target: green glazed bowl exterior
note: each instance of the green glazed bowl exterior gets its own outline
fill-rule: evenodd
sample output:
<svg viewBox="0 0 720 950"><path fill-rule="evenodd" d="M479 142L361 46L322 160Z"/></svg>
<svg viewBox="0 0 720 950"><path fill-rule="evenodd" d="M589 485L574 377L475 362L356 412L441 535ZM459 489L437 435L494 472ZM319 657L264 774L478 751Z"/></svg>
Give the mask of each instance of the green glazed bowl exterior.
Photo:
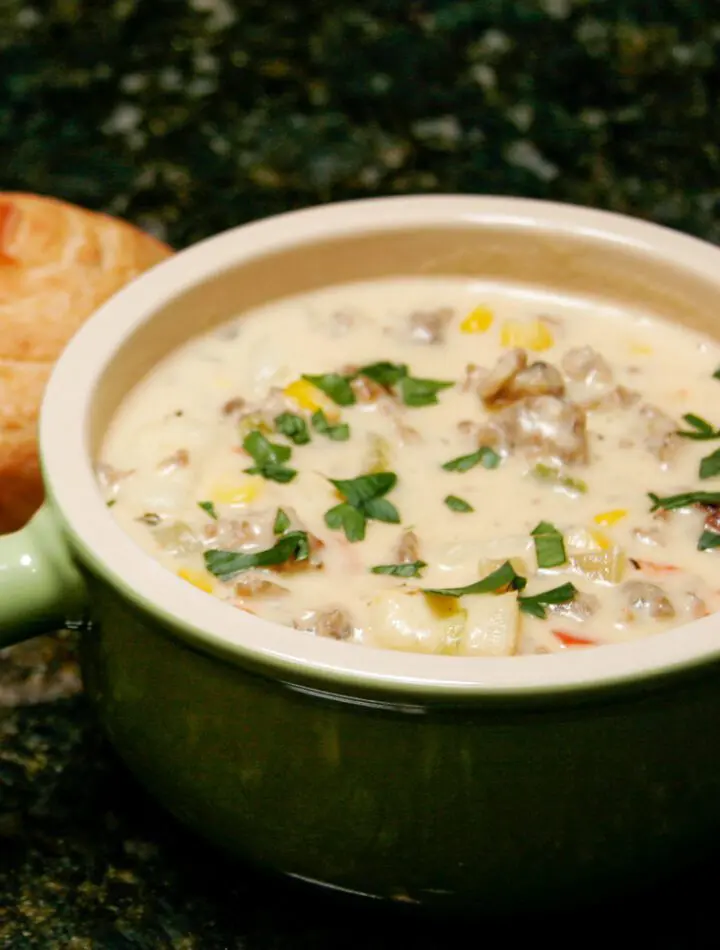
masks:
<svg viewBox="0 0 720 950"><path fill-rule="evenodd" d="M132 771L183 823L235 855L292 876L361 894L426 905L515 909L594 896L665 873L720 840L720 618L713 616L636 643L544 656L492 659L422 656L361 648L307 636L234 610L188 585L143 554L113 521L96 487L93 464L106 427L122 397L165 353L192 335L256 303L330 282L393 274L459 274L609 299L619 306L640 304L662 316L717 335L720 249L655 226L587 209L511 199L440 196L365 201L300 212L237 229L196 246L153 269L115 296L79 331L54 370L43 406L40 436L48 503L25 530L0 540L0 643L8 643L66 621L91 622L82 642L85 684L113 743Z"/></svg>
<svg viewBox="0 0 720 950"><path fill-rule="evenodd" d="M479 706L368 701L300 687L240 669L188 647L101 581L89 581L97 626L84 640L85 682L114 746L145 786L183 822L231 853L291 875L359 893L435 906L479 906L492 910L564 903L643 883L700 852L720 827L720 775L716 729L720 716L720 667L632 695L600 695L583 704L515 705L493 710Z"/></svg>

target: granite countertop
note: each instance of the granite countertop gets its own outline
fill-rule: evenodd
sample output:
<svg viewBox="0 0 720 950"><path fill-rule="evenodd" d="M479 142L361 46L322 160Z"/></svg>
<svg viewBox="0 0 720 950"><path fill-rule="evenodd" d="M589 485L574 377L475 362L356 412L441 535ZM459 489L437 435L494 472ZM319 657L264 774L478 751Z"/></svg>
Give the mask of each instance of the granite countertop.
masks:
<svg viewBox="0 0 720 950"><path fill-rule="evenodd" d="M713 19L709 0L343 0L103 0L48 0L33 7L22 0L6 0L0 11L0 189L43 192L126 217L179 247L243 221L328 200L410 192L486 192L543 197L614 209L651 219L715 241L720 240L720 121L716 103L720 80L720 14ZM424 921L348 904L234 867L188 835L146 798L106 746L82 694L72 635L40 639L0 655L0 948L74 950L213 950L396 946L398 926L404 943L424 947L450 945L461 940L457 922ZM663 890L597 910L512 924L519 938L551 925L556 941L588 932L615 940L618 914L629 907L636 923L658 946L704 946L718 879L711 864L668 884ZM508 922L482 922L478 934L508 935Z"/></svg>

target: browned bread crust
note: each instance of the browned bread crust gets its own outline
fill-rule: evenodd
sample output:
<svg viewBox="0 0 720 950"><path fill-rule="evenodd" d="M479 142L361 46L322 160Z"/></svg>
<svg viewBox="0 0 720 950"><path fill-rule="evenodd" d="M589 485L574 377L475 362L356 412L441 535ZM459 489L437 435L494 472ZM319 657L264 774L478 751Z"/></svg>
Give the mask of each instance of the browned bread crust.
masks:
<svg viewBox="0 0 720 950"><path fill-rule="evenodd" d="M43 494L39 471L36 441L37 416L45 384L55 361L72 335L99 306L129 281L173 252L166 245L122 221L53 199L34 195L0 192L0 533L20 528L41 503Z"/></svg>

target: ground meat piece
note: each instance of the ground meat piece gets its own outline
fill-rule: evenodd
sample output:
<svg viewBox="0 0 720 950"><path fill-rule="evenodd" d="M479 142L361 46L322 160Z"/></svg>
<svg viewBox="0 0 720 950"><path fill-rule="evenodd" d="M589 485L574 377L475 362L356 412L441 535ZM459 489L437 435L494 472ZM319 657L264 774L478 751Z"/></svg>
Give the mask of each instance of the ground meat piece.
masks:
<svg viewBox="0 0 720 950"><path fill-rule="evenodd" d="M580 622L590 619L599 610L601 605L598 597L590 593L578 592L572 600L564 603L547 605L552 614L562 616Z"/></svg>
<svg viewBox="0 0 720 950"><path fill-rule="evenodd" d="M418 536L412 530L406 530L402 535L396 549L396 557L398 563L413 563L420 559L420 544Z"/></svg>
<svg viewBox="0 0 720 950"><path fill-rule="evenodd" d="M189 452L185 449L181 448L170 456L161 461L158 465L158 470L161 475L170 474L180 468L186 468L190 462L190 457Z"/></svg>
<svg viewBox="0 0 720 950"><path fill-rule="evenodd" d="M712 508L708 512L705 519L704 526L705 530L716 533L720 533L720 509L716 508Z"/></svg>
<svg viewBox="0 0 720 950"><path fill-rule="evenodd" d="M246 400L241 397L235 397L225 402L221 408L221 413L226 416L236 415L242 412L246 405Z"/></svg>
<svg viewBox="0 0 720 950"><path fill-rule="evenodd" d="M699 597L696 593L689 591L684 595L684 605L688 613L695 619L699 619L707 616L711 613L706 603L703 599Z"/></svg>
<svg viewBox="0 0 720 950"><path fill-rule="evenodd" d="M559 371L553 365L539 361L521 370L508 382L499 395L506 401L511 402L526 397L544 395L563 396L565 391L565 384Z"/></svg>
<svg viewBox="0 0 720 950"><path fill-rule="evenodd" d="M640 393L621 385L613 387L609 392L583 402L585 408L603 411L611 411L628 409L637 404L640 399Z"/></svg>
<svg viewBox="0 0 720 950"><path fill-rule="evenodd" d="M621 590L626 598L626 605L625 612L629 620L648 618L653 619L667 619L675 616L675 610L671 602L661 587L652 583L641 581L628 581L622 585Z"/></svg>
<svg viewBox="0 0 720 950"><path fill-rule="evenodd" d="M466 367L464 376L459 388L464 392L477 391L480 384L488 375L489 371L473 363L469 363Z"/></svg>
<svg viewBox="0 0 720 950"><path fill-rule="evenodd" d="M298 629L313 633L317 636L340 640L346 640L352 637L354 629L351 617L343 607L327 607L319 610L306 612L300 619L295 621L294 626Z"/></svg>
<svg viewBox="0 0 720 950"><path fill-rule="evenodd" d="M289 593L289 589L265 578L260 575L244 575L241 580L237 581L234 586L235 596L242 597L275 597L284 595Z"/></svg>
<svg viewBox="0 0 720 950"><path fill-rule="evenodd" d="M569 350L562 359L561 366L568 378L591 385L604 384L610 384L613 379L612 369L604 358L590 346L584 346Z"/></svg>
<svg viewBox="0 0 720 950"><path fill-rule="evenodd" d="M502 401L502 393L505 388L517 374L527 366L527 354L525 350L518 348L509 350L501 356L493 369L487 372L481 377L477 390L479 396L486 405L491 407L497 402Z"/></svg>
<svg viewBox="0 0 720 950"><path fill-rule="evenodd" d="M512 431L513 427L509 420L505 420L501 418L496 418L476 427L476 440L479 448L485 447L493 449L506 458L512 451L514 447L514 441Z"/></svg>
<svg viewBox="0 0 720 950"><path fill-rule="evenodd" d="M388 391L380 384L366 376L357 376L351 380L350 385L356 399L360 403L375 403L380 399L388 396ZM348 372L347 375L352 375Z"/></svg>
<svg viewBox="0 0 720 950"><path fill-rule="evenodd" d="M432 311L415 311L410 316L410 336L415 341L428 344L434 344L443 342L446 328L453 316L453 310L449 308L442 308Z"/></svg>
<svg viewBox="0 0 720 950"><path fill-rule="evenodd" d="M513 442L519 447L532 450L536 454L552 457L563 463L587 464L589 457L586 416L580 407L566 399L554 396L544 395L525 399L502 411L501 420L507 427Z"/></svg>
<svg viewBox="0 0 720 950"><path fill-rule="evenodd" d="M100 462L95 465L95 474L101 486L114 496L119 486L120 482L134 474L136 470L120 470L106 463Z"/></svg>
<svg viewBox="0 0 720 950"><path fill-rule="evenodd" d="M682 444L682 438L677 435L677 425L675 421L661 410L651 405L644 405L639 412L645 426L645 443L648 450L664 464L671 462L674 458Z"/></svg>

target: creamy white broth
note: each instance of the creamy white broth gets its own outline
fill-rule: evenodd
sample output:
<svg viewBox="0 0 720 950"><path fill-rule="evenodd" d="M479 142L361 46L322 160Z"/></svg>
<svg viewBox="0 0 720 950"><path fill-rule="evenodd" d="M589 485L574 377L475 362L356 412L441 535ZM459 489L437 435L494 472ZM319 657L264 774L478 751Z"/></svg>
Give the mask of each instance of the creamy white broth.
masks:
<svg viewBox="0 0 720 950"><path fill-rule="evenodd" d="M396 649L484 655L555 651L587 643L601 645L645 636L719 609L718 550L697 550L708 511L695 506L652 514L648 491L663 497L690 490L720 491L720 477L698 479L699 461L720 446L720 440L689 440L672 434L688 412L719 425L719 345L682 328L602 304L463 279L408 278L339 286L258 308L174 352L128 395L112 423L101 451L100 480L117 521L148 553L180 576L240 609L316 634ZM352 542L325 523L325 513L342 501L329 479L353 479L378 470L395 473L398 481L385 497L399 512L400 525L368 520L364 540ZM379 362L407 365L410 377L454 383L437 392L437 405L406 406L396 384L388 393L358 376L351 386L374 400L341 407L301 376L340 373ZM283 536L272 529L279 507L291 518L286 530L308 534L310 557L270 568L246 570L224 581L205 569L208 550L251 553L272 548ZM426 597L419 590L464 587L491 573L508 559L527 582L522 599L571 583L577 592L570 601L543 607L544 619L518 609L518 592L471 594L457 598ZM292 451L284 466L298 472L287 484L243 472L254 463L241 444L255 430ZM539 370L542 413L530 412L517 373L494 395L490 373L501 359L551 364ZM539 571L531 531L543 521L563 534L567 564ZM560 407L587 430L547 441L544 411ZM273 420L284 411L304 418L311 440L298 446L276 430ZM349 439L337 442L311 427L312 410L322 407L331 425L350 425ZM403 556L426 563L415 578L371 573L372 566L400 564ZM484 446L491 448L484 461L464 472L444 470L441 465ZM452 494L474 510L452 511L444 500Z"/></svg>

